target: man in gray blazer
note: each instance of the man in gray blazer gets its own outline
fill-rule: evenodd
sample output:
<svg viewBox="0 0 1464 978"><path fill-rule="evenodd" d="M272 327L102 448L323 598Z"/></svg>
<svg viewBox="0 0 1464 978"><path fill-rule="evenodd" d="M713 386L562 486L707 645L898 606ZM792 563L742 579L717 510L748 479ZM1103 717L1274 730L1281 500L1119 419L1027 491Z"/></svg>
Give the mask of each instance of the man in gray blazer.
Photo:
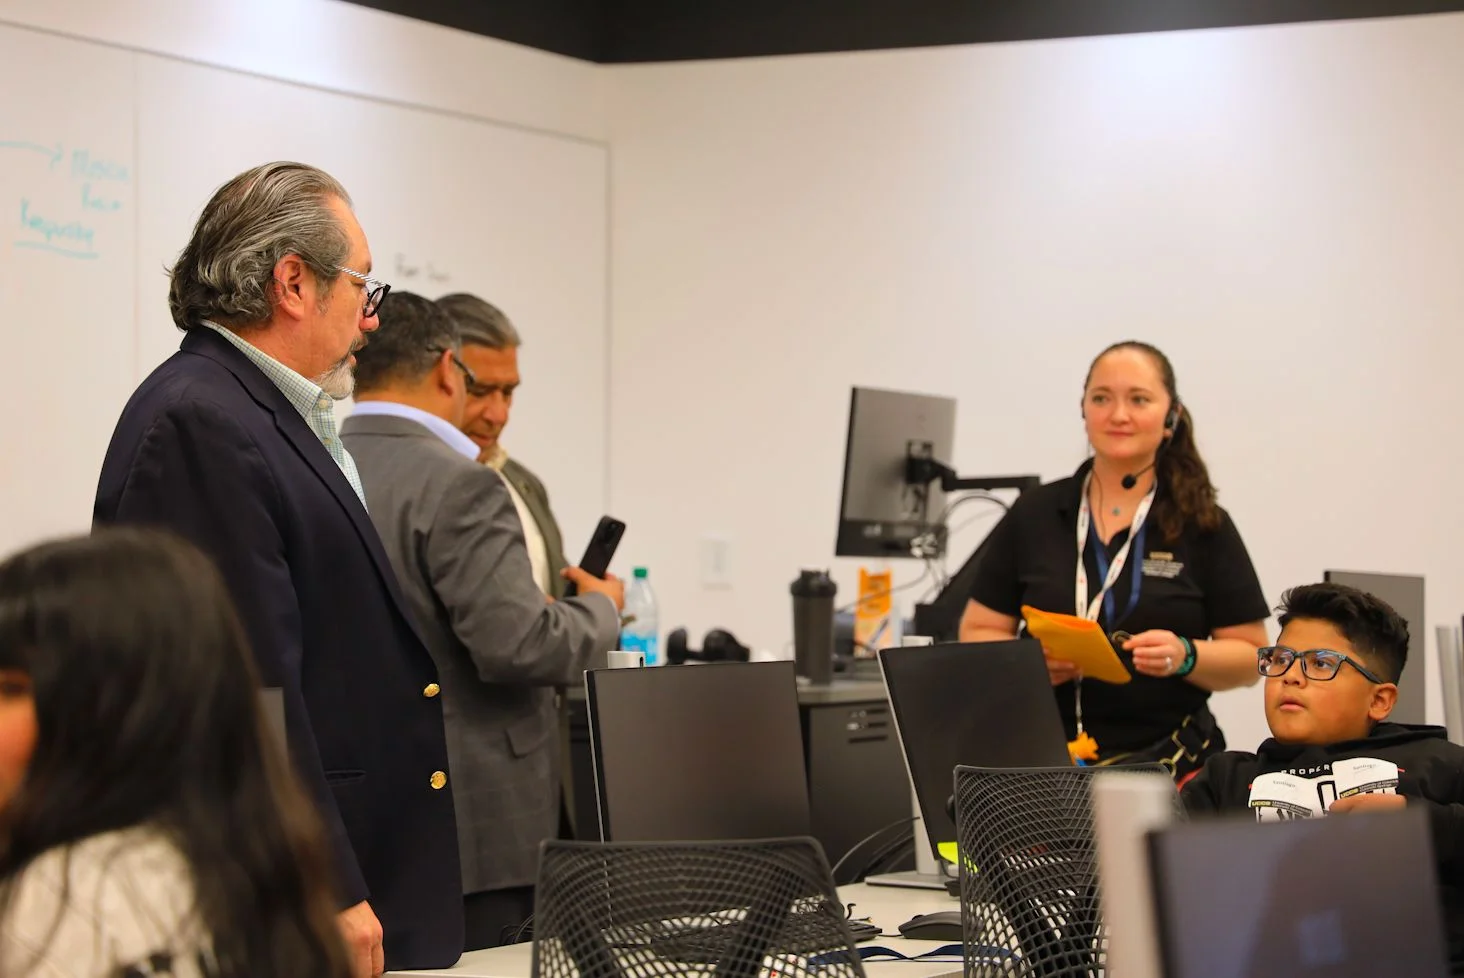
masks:
<svg viewBox="0 0 1464 978"><path fill-rule="evenodd" d="M567 566L561 530L553 513L545 485L522 461L509 456L502 443L502 435L509 421L515 393L521 382L518 354L522 342L518 330L501 309L473 294L455 293L438 298L437 303L454 319L462 335L462 358L475 380L469 387L462 429L479 447L478 461L501 473L520 516L535 580L550 597L563 598L566 584L561 572ZM569 712L561 690L559 709L559 737L563 836L582 839L594 826L576 826L574 784L571 759Z"/></svg>
<svg viewBox="0 0 1464 978"><path fill-rule="evenodd" d="M471 375L461 359L458 326L438 305L418 295L394 293L369 344L356 354L356 410L342 427L342 438L357 464L370 513L440 677L462 866L468 951L501 943L506 929L530 914L539 842L557 834L560 774L554 687L578 682L592 657L617 646L624 585L613 576L601 581L574 567L562 572L579 587L580 597L555 601L536 586L516 506L500 474L477 462L478 447L459 430Z"/></svg>
<svg viewBox="0 0 1464 978"><path fill-rule="evenodd" d="M489 302L468 293L455 293L436 300L456 322L462 334L464 361L476 379L469 390L463 430L480 447L479 461L501 472L523 519L525 534L537 580L553 598L563 597L565 582L561 572L567 565L560 528L550 507L548 494L542 481L520 461L509 456L500 440L510 418L513 396L521 381L518 362L520 334L505 314Z"/></svg>

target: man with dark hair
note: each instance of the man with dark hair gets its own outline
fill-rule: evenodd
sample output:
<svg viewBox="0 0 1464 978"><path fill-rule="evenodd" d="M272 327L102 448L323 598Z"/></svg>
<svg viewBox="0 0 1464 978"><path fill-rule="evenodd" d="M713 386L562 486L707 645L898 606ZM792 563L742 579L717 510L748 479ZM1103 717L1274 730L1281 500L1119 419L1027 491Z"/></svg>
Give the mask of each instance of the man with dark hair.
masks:
<svg viewBox="0 0 1464 978"><path fill-rule="evenodd" d="M504 928L521 923L531 912L539 843L556 835L560 808L554 687L579 682L592 657L616 647L624 586L613 577L601 581L574 567L562 573L577 584L581 597L552 601L535 585L518 513L500 474L476 462L479 447L459 430L468 389L477 380L462 359L459 327L440 307L421 296L398 293L381 317L381 327L358 356L356 410L343 426L343 438L358 463L371 513L442 677L462 865L467 951L505 942Z"/></svg>
<svg viewBox="0 0 1464 978"><path fill-rule="evenodd" d="M1265 678L1265 710L1272 735L1253 753L1230 751L1215 755L1183 790L1183 802L1191 813L1252 810L1259 822L1421 806L1430 816L1441 900L1456 974L1464 969L1464 748L1448 742L1444 728L1386 722L1397 698L1397 683L1408 658L1408 624L1393 608L1374 596L1344 585L1324 582L1288 590L1278 611L1282 629L1277 645L1258 649L1259 671Z"/></svg>
<svg viewBox="0 0 1464 978"><path fill-rule="evenodd" d="M518 351L522 343L518 330L501 310L481 298L465 293L455 293L436 300L456 322L462 334L464 360L476 378L469 390L462 430L479 446L478 460L501 473L521 518L535 581L543 591L555 598L564 596L565 582L561 572L567 565L562 534L543 483L521 460L509 456L500 439L510 419L514 394L521 382Z"/></svg>
<svg viewBox="0 0 1464 978"><path fill-rule="evenodd" d="M372 330L389 287L373 278L370 248L340 183L318 169L296 163L271 163L242 173L214 193L172 271L169 303L175 324L186 333L179 352L148 376L125 407L103 463L94 509L95 524L136 523L168 527L198 545L218 564L238 609L265 684L282 689L289 747L296 770L315 800L332 844L343 927L358 978L391 970L448 967L460 955L462 926L457 849L441 701L427 693L439 679L367 513L356 464L336 433L332 403L351 395L353 354Z"/></svg>

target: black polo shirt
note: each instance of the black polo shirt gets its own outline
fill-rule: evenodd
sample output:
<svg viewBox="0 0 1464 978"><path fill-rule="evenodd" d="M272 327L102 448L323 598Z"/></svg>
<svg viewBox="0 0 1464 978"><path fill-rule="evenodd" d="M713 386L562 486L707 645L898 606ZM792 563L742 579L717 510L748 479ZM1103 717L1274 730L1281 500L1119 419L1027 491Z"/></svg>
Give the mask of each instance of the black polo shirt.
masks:
<svg viewBox="0 0 1464 978"><path fill-rule="evenodd" d="M1126 616L1132 591L1134 553L1112 590L1115 622L1100 605L1099 623L1108 632L1120 629L1134 634L1151 629L1165 629L1191 639L1208 639L1215 629L1266 619L1270 611L1244 544L1228 514L1221 510L1221 527L1210 533L1187 527L1177 540L1166 540L1152 514L1145 530L1138 601ZM1082 483L1092 464L1087 461L1074 476L1023 493L991 534L970 597L995 611L1021 619L1021 605L1073 615L1077 552L1076 529ZM1183 678L1146 676L1133 670L1132 655L1119 649L1119 656L1134 678L1121 686L1088 679L1082 683L1085 728L1096 740L1102 755L1140 749L1169 734L1192 712L1204 705L1210 694ZM1073 682L1054 688L1069 739L1076 736ZM1090 601L1103 586L1095 547L1090 544L1085 553ZM1125 528L1105 547L1109 564L1129 537Z"/></svg>

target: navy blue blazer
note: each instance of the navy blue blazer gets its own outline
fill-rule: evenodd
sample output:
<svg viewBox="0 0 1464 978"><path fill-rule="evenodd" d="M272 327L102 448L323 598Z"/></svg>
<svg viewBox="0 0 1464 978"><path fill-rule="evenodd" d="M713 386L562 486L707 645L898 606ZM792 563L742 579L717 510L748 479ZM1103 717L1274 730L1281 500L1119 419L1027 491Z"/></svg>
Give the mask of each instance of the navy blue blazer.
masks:
<svg viewBox="0 0 1464 978"><path fill-rule="evenodd" d="M296 770L319 808L332 844L342 908L368 898L383 927L388 970L439 968L456 962L463 948L462 893L451 786L441 786L448 762L436 668L410 620L390 564L368 514L334 460L286 397L244 354L205 326L187 333L179 351L142 382L121 415L103 464L94 511L94 522L164 525L194 542L215 559L236 603L265 684L283 688L289 744Z"/></svg>

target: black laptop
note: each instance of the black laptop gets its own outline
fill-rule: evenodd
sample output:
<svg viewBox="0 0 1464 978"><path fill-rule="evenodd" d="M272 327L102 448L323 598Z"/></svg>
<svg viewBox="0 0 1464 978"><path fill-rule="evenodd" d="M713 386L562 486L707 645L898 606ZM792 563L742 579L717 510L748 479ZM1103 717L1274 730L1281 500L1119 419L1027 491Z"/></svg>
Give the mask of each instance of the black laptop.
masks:
<svg viewBox="0 0 1464 978"><path fill-rule="evenodd" d="M1039 641L1029 639L895 648L879 651L879 660L904 757L913 783L928 843L939 861L938 845L956 841L956 827L948 805L954 788L954 768L959 765L990 767L1057 767L1071 765L1066 738ZM942 887L942 878L903 873L868 878L870 884Z"/></svg>
<svg viewBox="0 0 1464 978"><path fill-rule="evenodd" d="M810 835L811 820L794 662L735 662L633 669L588 670L585 674L588 713L602 837L604 841L675 841L768 838Z"/></svg>

